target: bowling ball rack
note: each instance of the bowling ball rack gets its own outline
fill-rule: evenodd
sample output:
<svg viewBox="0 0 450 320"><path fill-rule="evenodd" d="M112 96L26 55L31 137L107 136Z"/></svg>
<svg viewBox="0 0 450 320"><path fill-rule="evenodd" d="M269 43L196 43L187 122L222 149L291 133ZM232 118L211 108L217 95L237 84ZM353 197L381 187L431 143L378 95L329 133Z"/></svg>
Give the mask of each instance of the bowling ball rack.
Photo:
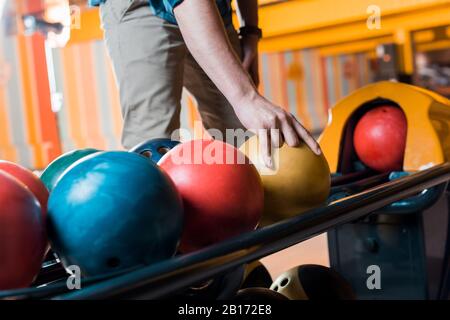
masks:
<svg viewBox="0 0 450 320"><path fill-rule="evenodd" d="M331 181L331 187L340 185L347 184L358 181L365 178L371 177L377 174L378 173L370 169L366 169L355 172L353 172L345 174L332 174Z"/></svg>
<svg viewBox="0 0 450 320"><path fill-rule="evenodd" d="M434 187L445 187L450 179L450 163L444 163L425 170L389 181L388 175L376 175L351 183L339 183L335 181L331 195L341 192L342 197L337 197L326 206L315 209L273 225L250 232L190 254L176 257L153 265L142 267L123 273L95 279L82 279L82 290L68 291L63 280L35 288L6 291L0 291L0 299L44 299L63 300L96 299L164 299L191 286L228 272L242 265L259 259L287 248L344 224L362 219L381 209L394 203L421 193L425 190Z"/></svg>
<svg viewBox="0 0 450 320"><path fill-rule="evenodd" d="M330 194L329 203L338 199L361 191L388 181L388 174L384 173L380 174L370 170L359 171L359 172L342 175L334 176L331 179L332 188ZM32 287L37 287L43 285L47 285L51 283L57 283L60 281L65 282L69 275L60 262L59 259L55 258L54 253L50 252L46 258L40 273L34 282Z"/></svg>

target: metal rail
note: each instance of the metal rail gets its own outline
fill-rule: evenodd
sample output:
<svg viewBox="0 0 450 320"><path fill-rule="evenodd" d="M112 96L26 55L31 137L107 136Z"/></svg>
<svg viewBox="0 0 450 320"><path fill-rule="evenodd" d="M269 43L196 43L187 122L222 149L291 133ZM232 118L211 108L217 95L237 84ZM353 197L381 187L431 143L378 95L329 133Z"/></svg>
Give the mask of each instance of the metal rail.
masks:
<svg viewBox="0 0 450 320"><path fill-rule="evenodd" d="M40 299L66 293L68 290L66 285L66 281L68 274L58 260L57 261L51 253L47 258L41 271L34 283L32 288L18 289L12 290L0 291L0 299ZM387 181L389 174L382 174L374 175L372 171L356 172L332 178L332 186L330 196L330 200L334 197L336 192L341 194L345 192L346 196L356 193ZM85 278L83 281L85 287L94 283L102 281L113 277L113 274L106 277ZM127 272L119 272L122 274ZM343 196L338 198L344 198Z"/></svg>
<svg viewBox="0 0 450 320"><path fill-rule="evenodd" d="M446 163L375 187L344 199L334 202L328 206L316 209L277 224L250 232L192 254L176 257L170 260L161 262L100 283L94 284L79 291L56 296L53 299L100 299L115 298L138 299L154 299L163 297L226 272L235 267L261 258L289 247L324 232L333 227L362 218L374 211L394 202L416 194L422 190L443 183L450 180L450 163Z"/></svg>
<svg viewBox="0 0 450 320"><path fill-rule="evenodd" d="M362 179L370 177L376 175L376 173L370 170L363 170L365 171L360 171L346 174L338 176L332 176L331 181L331 186L333 187L351 183L358 181Z"/></svg>

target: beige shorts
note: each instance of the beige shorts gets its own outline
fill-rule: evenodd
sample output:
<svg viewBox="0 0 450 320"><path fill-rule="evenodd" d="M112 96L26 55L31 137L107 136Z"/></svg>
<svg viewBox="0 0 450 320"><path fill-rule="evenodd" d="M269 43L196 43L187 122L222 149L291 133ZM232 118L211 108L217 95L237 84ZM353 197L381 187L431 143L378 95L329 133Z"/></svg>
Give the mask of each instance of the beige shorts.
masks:
<svg viewBox="0 0 450 320"><path fill-rule="evenodd" d="M183 86L195 98L203 125L207 129L215 128L225 134L225 129L244 128L227 100L208 77L188 51L178 27L152 14L148 0L136 0L124 1L110 0L101 6L101 16L107 48L112 60L120 94L120 99L124 124L122 138L123 146L128 149L145 140L156 138L168 138L180 125L181 98ZM227 28L229 39L237 53L241 56L240 44L236 30L231 26ZM206 34L204 41L208 41Z"/></svg>

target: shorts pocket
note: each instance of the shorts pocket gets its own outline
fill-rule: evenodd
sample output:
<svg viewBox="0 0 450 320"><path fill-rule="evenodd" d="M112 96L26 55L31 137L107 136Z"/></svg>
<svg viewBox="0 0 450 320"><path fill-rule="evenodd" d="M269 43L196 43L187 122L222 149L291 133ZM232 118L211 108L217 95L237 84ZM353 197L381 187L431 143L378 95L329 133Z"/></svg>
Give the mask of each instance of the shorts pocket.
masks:
<svg viewBox="0 0 450 320"><path fill-rule="evenodd" d="M129 11L133 4L137 0L108 0L100 6L101 18L102 22L105 26L108 24L116 24L120 23Z"/></svg>
<svg viewBox="0 0 450 320"><path fill-rule="evenodd" d="M128 13L133 6L136 1L137 0L119 1L116 0L116 2L127 2L127 4L124 4L121 9L119 15L119 22L122 22L127 13ZM111 0L109 1L113 1L115 0Z"/></svg>

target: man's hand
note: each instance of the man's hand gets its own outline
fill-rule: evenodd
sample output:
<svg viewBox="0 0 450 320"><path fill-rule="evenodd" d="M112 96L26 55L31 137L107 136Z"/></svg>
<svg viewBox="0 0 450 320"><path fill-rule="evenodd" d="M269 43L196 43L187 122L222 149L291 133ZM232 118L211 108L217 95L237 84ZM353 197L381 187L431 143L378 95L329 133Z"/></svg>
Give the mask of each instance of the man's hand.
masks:
<svg viewBox="0 0 450 320"><path fill-rule="evenodd" d="M271 153L272 148L279 148L286 142L289 146L294 147L299 146L302 140L310 147L312 151L318 155L322 153L319 145L306 129L302 126L294 116L283 109L273 104L257 93L249 97L246 97L236 105L235 110L237 115L244 126L258 135L260 146L260 152L267 167L273 168Z"/></svg>
<svg viewBox="0 0 450 320"><path fill-rule="evenodd" d="M244 69L249 73L256 87L259 85L259 79L258 56L258 44L259 38L255 35L247 35L242 37L241 41L242 57L242 62Z"/></svg>

